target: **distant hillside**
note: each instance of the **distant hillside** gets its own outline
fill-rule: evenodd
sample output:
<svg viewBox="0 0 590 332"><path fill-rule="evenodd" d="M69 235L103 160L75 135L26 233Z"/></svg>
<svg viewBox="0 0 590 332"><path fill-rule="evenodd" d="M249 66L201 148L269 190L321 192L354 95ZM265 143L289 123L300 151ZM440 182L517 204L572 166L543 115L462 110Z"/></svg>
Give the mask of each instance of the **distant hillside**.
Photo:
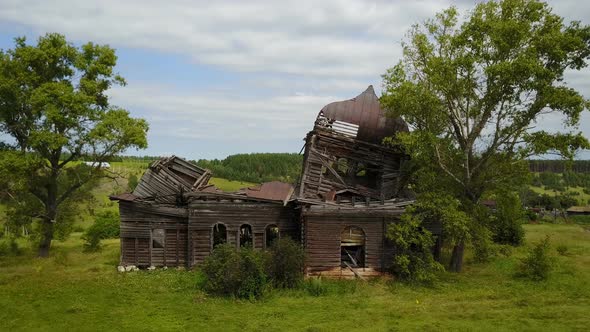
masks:
<svg viewBox="0 0 590 332"><path fill-rule="evenodd" d="M201 167L209 169L213 172L214 176L231 180L259 183L276 180L293 183L296 182L301 171L303 156L295 153L254 153L250 154L241 154L231 155L222 160L215 159L211 160L200 159L196 163Z"/></svg>
<svg viewBox="0 0 590 332"><path fill-rule="evenodd" d="M567 171L570 171L578 173L590 173L590 160L576 160L572 162L561 160L529 160L529 168L531 172L536 172L538 173L542 172L563 173Z"/></svg>

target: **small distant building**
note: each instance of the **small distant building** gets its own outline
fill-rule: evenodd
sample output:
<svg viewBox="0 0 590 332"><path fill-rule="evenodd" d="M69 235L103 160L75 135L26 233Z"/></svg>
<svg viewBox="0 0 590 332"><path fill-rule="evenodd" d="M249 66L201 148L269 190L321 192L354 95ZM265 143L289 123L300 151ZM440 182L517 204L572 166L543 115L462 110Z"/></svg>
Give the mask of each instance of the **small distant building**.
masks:
<svg viewBox="0 0 590 332"><path fill-rule="evenodd" d="M590 215L590 206L572 206L566 210L567 216L586 215Z"/></svg>

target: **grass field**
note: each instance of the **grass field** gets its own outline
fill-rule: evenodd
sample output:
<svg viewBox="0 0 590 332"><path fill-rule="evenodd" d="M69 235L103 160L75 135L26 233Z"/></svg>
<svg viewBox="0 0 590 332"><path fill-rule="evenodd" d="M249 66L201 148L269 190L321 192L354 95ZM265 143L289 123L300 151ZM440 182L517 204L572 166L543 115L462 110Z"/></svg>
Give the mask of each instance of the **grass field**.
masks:
<svg viewBox="0 0 590 332"><path fill-rule="evenodd" d="M579 202L577 203L583 206L586 205L590 205L590 195L584 192L584 188L580 187L571 187L566 190L569 192L575 192L579 194L573 197ZM546 194L550 196L565 194L565 192L557 192L557 193L552 190L547 189L540 187L530 186L531 190L532 190L539 194Z"/></svg>
<svg viewBox="0 0 590 332"><path fill-rule="evenodd" d="M465 271L460 274L445 273L435 287L421 287L383 280L367 282L345 281L323 281L329 291L325 296L315 297L303 290L275 291L258 303L206 296L198 287L199 273L192 271L161 270L124 273L115 272L119 256L119 240L108 240L102 253L84 255L81 251L80 233L75 233L68 241L55 243L50 259L35 259L28 250L23 256L0 258L0 330L120 330L124 329L148 331L173 330L222 331L320 331L477 330L500 331L519 330L538 331L585 330L590 324L590 230L574 224L526 225L527 245L550 234L557 267L547 281L538 283L514 278L519 259L526 254L526 246L515 249L511 256L497 258L488 264L471 264L468 257ZM559 256L554 248L561 244L568 247L568 256Z"/></svg>

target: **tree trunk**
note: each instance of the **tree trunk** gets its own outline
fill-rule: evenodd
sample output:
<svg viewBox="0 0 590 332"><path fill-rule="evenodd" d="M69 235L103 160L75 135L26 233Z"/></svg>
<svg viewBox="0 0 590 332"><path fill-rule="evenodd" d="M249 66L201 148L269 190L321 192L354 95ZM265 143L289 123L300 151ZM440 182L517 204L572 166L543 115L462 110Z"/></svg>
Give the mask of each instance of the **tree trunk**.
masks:
<svg viewBox="0 0 590 332"><path fill-rule="evenodd" d="M451 271L456 272L461 272L462 268L464 251L464 242L460 242L460 243L454 246L451 258L450 267L449 267Z"/></svg>
<svg viewBox="0 0 590 332"><path fill-rule="evenodd" d="M53 233L54 223L48 219L43 220L42 228L41 241L39 245L38 257L42 258L46 258L49 256L49 252L51 244L53 237Z"/></svg>

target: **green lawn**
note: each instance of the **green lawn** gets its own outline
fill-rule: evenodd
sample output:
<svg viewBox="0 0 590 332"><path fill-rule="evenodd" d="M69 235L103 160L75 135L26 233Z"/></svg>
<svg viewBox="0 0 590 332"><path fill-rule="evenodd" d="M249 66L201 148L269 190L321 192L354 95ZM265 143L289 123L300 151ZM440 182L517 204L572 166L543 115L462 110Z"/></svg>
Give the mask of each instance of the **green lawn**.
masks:
<svg viewBox="0 0 590 332"><path fill-rule="evenodd" d="M520 330L537 331L586 330L590 324L590 230L574 224L540 224L526 226L528 244L550 234L552 243L552 252L556 259L556 268L547 281L537 283L513 278L519 259L526 253L526 247L516 248L512 256L497 258L488 264L473 264L467 259L465 270L462 274L444 274L441 282L431 288L411 286L385 280L375 280L368 283L351 281L327 282L330 290L326 296L314 297L301 290L276 292L257 303L210 297L197 288L198 273L189 271L164 270L117 273L115 268L119 258L119 240L109 240L101 254L81 254L80 233L75 233L67 242L56 242L50 259L36 259L27 251L23 256L0 258L0 330L131 330L154 331L166 330L225 331L323 331L472 330L503 331ZM568 246L568 256L559 256L554 248L560 244Z"/></svg>

